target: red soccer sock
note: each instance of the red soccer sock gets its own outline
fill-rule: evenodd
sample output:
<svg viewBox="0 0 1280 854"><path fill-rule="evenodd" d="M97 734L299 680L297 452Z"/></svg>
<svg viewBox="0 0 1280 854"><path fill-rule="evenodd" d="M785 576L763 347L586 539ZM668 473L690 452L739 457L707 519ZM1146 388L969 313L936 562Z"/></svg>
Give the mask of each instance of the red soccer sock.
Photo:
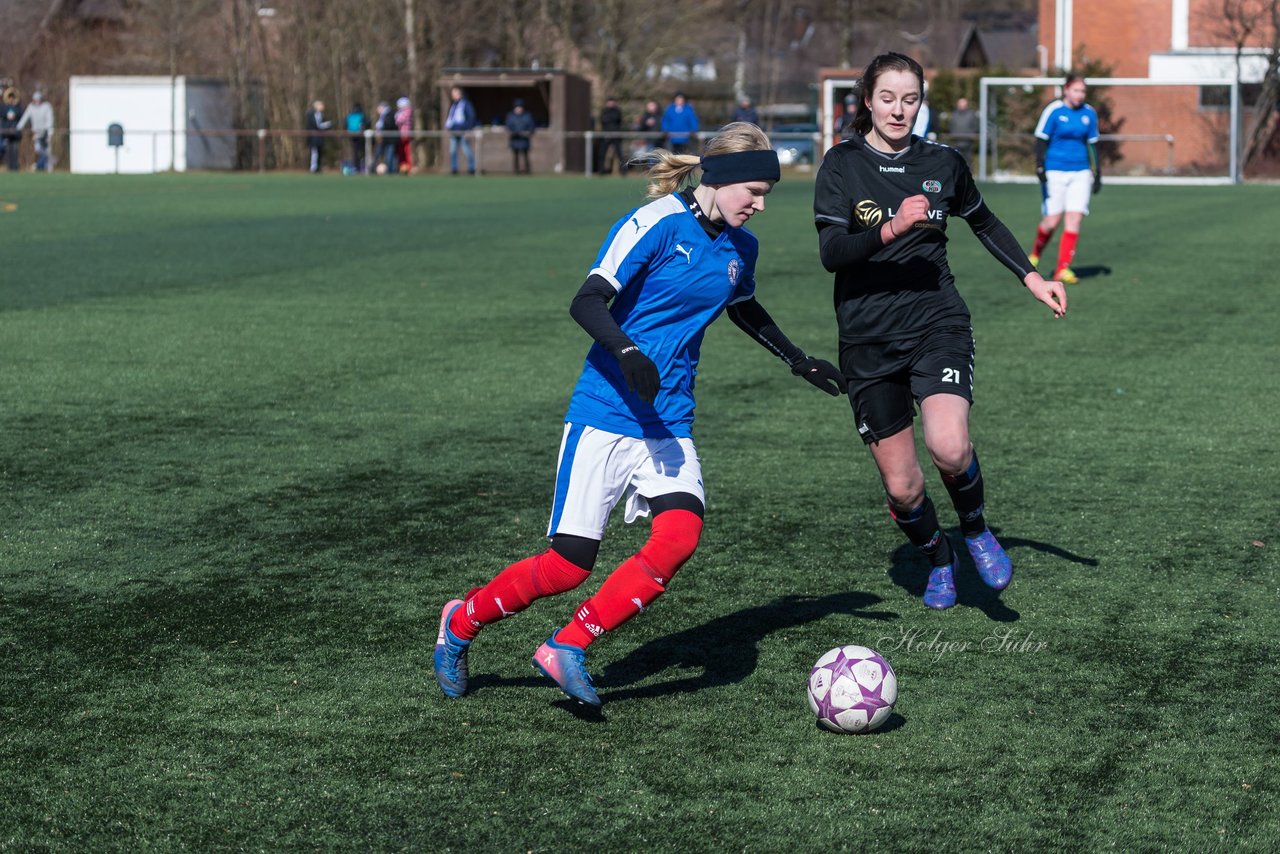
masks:
<svg viewBox="0 0 1280 854"><path fill-rule="evenodd" d="M623 563L609 576L596 594L581 604L570 623L558 631L556 637L557 642L584 648L607 631L617 627L640 612L665 591L665 586L653 575L638 554Z"/></svg>
<svg viewBox="0 0 1280 854"><path fill-rule="evenodd" d="M624 562L609 576L596 594L584 602L575 612L573 620L556 634L556 642L584 648L607 631L611 631L642 611L664 592L669 581L696 549L702 527L702 519L695 513L683 510L669 510L655 516L651 537L640 551Z"/></svg>
<svg viewBox="0 0 1280 854"><path fill-rule="evenodd" d="M1042 226L1037 226L1037 230L1034 248L1031 254L1037 256L1042 254L1045 247L1051 239L1053 234L1052 230L1046 231Z"/></svg>
<svg viewBox="0 0 1280 854"><path fill-rule="evenodd" d="M482 627L522 611L537 599L572 589L586 580L590 573L549 549L540 554L515 563L505 569L487 584L467 596L465 607L456 610L450 619L449 630L461 640L473 640Z"/></svg>
<svg viewBox="0 0 1280 854"><path fill-rule="evenodd" d="M1060 243L1058 263L1055 272L1059 271L1070 266L1074 256L1078 237L1078 232L1064 231Z"/></svg>

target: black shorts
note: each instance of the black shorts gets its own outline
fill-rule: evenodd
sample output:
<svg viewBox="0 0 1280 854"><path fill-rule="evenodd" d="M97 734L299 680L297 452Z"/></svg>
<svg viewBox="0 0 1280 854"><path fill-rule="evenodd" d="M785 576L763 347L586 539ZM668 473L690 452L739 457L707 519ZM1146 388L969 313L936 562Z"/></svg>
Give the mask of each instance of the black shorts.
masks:
<svg viewBox="0 0 1280 854"><path fill-rule="evenodd" d="M893 435L912 423L916 405L926 397L941 393L958 395L973 403L973 369L975 344L970 327L944 327L928 331L914 338L885 342L841 344L840 367L848 382L848 392L857 430L864 443L871 444Z"/></svg>

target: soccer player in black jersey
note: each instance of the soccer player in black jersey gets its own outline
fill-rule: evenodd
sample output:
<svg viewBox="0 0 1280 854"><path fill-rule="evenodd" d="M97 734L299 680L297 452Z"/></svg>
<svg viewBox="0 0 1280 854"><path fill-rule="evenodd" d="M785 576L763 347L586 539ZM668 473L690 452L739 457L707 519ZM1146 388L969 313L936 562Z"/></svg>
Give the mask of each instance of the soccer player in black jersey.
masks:
<svg viewBox="0 0 1280 854"><path fill-rule="evenodd" d="M968 308L956 289L947 261L945 229L952 215L964 219L984 246L1022 281L1033 296L1062 318L1068 305L1063 285L1039 276L1009 230L986 206L961 155L951 148L912 136L911 130L922 101L923 70L915 60L898 53L877 56L864 71L852 135L827 152L815 180L815 217L823 266L835 275L835 302L840 338L840 367L846 378L857 430L870 449L881 476L891 515L909 539L929 557L933 566L923 600L930 608L947 609L956 603L955 556L940 527L915 450L914 411L919 406L925 444L958 513L965 542L984 583L1000 591L1012 578L1012 563L985 523L983 478L969 435L974 346Z"/></svg>

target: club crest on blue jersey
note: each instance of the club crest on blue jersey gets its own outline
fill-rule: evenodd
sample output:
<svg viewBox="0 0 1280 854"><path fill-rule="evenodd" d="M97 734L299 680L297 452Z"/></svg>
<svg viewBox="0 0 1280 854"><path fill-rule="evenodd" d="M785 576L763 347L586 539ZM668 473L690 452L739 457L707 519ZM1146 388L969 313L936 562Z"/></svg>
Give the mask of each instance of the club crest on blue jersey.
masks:
<svg viewBox="0 0 1280 854"><path fill-rule="evenodd" d="M736 288L741 271L740 259L734 258L729 261L727 269L727 273L729 281L732 286Z"/></svg>

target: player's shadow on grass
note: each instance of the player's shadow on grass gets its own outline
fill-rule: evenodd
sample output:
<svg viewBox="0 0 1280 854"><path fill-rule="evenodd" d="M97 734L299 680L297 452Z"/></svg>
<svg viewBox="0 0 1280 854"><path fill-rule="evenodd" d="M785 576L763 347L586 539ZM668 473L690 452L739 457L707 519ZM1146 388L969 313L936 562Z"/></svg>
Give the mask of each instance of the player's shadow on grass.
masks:
<svg viewBox="0 0 1280 854"><path fill-rule="evenodd" d="M1080 280L1105 277L1111 276L1113 272L1109 266L1103 265L1090 265L1088 266L1072 266L1072 270Z"/></svg>
<svg viewBox="0 0 1280 854"><path fill-rule="evenodd" d="M993 590L983 583L967 551L963 546L963 536L957 531L951 531L950 536L953 549L959 559L955 580L957 588L957 605L980 609L991 620L1002 622L1016 622L1021 614L1001 601L1001 592ZM893 582L914 596L923 596L931 568L914 546L905 543L894 553L890 576ZM1083 566L1097 567L1097 559L1079 555L1048 543L1022 538L1001 536L1000 529L992 527L992 531L1009 554L1014 566L1014 585L1020 582L1018 552L1028 548Z"/></svg>
<svg viewBox="0 0 1280 854"><path fill-rule="evenodd" d="M780 597L766 604L728 614L687 630L658 638L639 647L623 658L608 665L595 680L605 702L659 697L692 692L743 681L755 670L758 661L760 640L775 632L812 622L832 614L843 614L866 620L890 620L899 617L896 613L866 610L881 601L879 596L858 592L841 592L818 597L794 595ZM700 671L696 674L632 688L627 687L673 668Z"/></svg>

